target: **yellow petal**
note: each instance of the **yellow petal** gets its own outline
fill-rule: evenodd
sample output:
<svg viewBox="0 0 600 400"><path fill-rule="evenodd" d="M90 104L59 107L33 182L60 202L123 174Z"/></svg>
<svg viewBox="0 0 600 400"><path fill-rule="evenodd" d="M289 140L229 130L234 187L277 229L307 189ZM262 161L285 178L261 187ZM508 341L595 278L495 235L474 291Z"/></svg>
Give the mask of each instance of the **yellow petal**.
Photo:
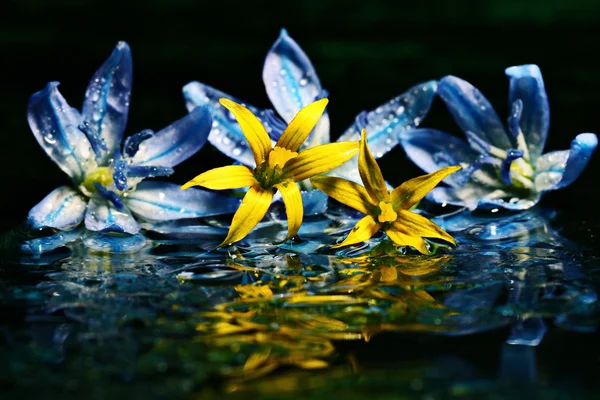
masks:
<svg viewBox="0 0 600 400"><path fill-rule="evenodd" d="M253 370L257 368L267 361L269 357L271 349L269 346L260 352L256 352L250 355L247 359L242 369L245 371Z"/></svg>
<svg viewBox="0 0 600 400"><path fill-rule="evenodd" d="M402 246L411 246L413 247L423 254L430 254L430 253L426 246L424 241L421 237L408 235L402 232L398 231L392 227L392 228L386 230L386 233L391 240L396 244Z"/></svg>
<svg viewBox="0 0 600 400"><path fill-rule="evenodd" d="M298 156L290 160L286 165L284 171L283 179L292 179L297 182L328 171L341 165L355 155L358 150L358 142L340 142L321 145L300 152Z"/></svg>
<svg viewBox="0 0 600 400"><path fill-rule="evenodd" d="M329 100L325 98L314 102L301 109L283 132L276 145L280 147L285 148L293 152L297 151L313 129L322 115Z"/></svg>
<svg viewBox="0 0 600 400"><path fill-rule="evenodd" d="M271 142L267 132L262 124L254 114L244 106L225 98L221 98L219 101L221 105L227 109L233 114L240 126L242 131L244 134L254 155L256 165L258 165L264 161L271 149Z"/></svg>
<svg viewBox="0 0 600 400"><path fill-rule="evenodd" d="M242 188L254 185L256 182L252 171L249 167L243 166L227 166L210 170L197 176L185 184L181 186L182 191L190 187L195 186L201 186L209 189L218 190Z"/></svg>
<svg viewBox="0 0 600 400"><path fill-rule="evenodd" d="M368 215L361 219L350 232L344 241L331 247L333 248L337 248L358 243L363 242L367 240L373 236L380 228L380 225L372 216Z"/></svg>
<svg viewBox="0 0 600 400"><path fill-rule="evenodd" d="M317 369L324 368L328 366L328 363L322 360L314 359L305 360L301 359L293 359L291 362L301 368L306 369Z"/></svg>
<svg viewBox="0 0 600 400"><path fill-rule="evenodd" d="M277 165L282 169L290 159L295 158L298 154L297 152L293 152L287 149L277 146L275 146L268 156L268 162L270 167L274 169Z"/></svg>
<svg viewBox="0 0 600 400"><path fill-rule="evenodd" d="M287 180L278 184L274 185L281 193L285 205L288 224L288 238L291 238L297 235L303 220L303 205L300 191L297 184L293 181Z"/></svg>
<svg viewBox="0 0 600 400"><path fill-rule="evenodd" d="M371 214L373 208L377 206L371 199L365 189L365 188L355 183L342 178L325 176L316 176L311 179L311 183L320 190L329 196L342 203L364 214Z"/></svg>
<svg viewBox="0 0 600 400"><path fill-rule="evenodd" d="M243 239L263 218L268 210L273 198L272 191L262 189L259 185L254 185L247 192L233 218L227 237L218 247L225 246Z"/></svg>
<svg viewBox="0 0 600 400"><path fill-rule="evenodd" d="M368 146L366 135L366 129L363 129L360 144L360 148L358 166L360 175L366 190L374 201L387 201L389 197L388 191L380 169Z"/></svg>
<svg viewBox="0 0 600 400"><path fill-rule="evenodd" d="M409 180L403 183L391 192L391 198L392 203L395 209L400 208L407 210L419 202L423 198L440 182L449 175L461 169L461 166L450 166L429 174L417 177Z"/></svg>
<svg viewBox="0 0 600 400"><path fill-rule="evenodd" d="M441 239L456 245L454 238L430 220L418 214L405 210L398 210L398 219L392 223L392 227L396 230L410 236Z"/></svg>

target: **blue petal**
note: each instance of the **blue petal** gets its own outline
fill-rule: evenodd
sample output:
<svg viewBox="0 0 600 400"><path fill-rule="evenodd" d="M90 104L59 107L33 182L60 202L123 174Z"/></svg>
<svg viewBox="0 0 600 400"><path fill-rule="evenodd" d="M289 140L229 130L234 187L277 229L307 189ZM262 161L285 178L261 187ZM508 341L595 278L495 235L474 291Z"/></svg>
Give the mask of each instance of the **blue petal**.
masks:
<svg viewBox="0 0 600 400"><path fill-rule="evenodd" d="M94 170L97 166L91 146L84 133L77 128L81 122L81 117L77 111L69 106L57 88L59 82L51 82L43 90L36 93L30 98L28 105L28 121L34 135L40 145L55 163L76 182L81 182L88 171Z"/></svg>
<svg viewBox="0 0 600 400"><path fill-rule="evenodd" d="M407 131L400 133L400 142L408 157L416 164L427 173L431 173L445 167L455 165L460 165L465 163L470 164L477 160L479 154L472 149L469 145L462 140L443 132L431 129L416 129ZM451 184L454 182L451 174L445 181Z"/></svg>
<svg viewBox="0 0 600 400"><path fill-rule="evenodd" d="M87 204L87 200L75 190L67 186L61 186L53 191L48 195L39 203L30 210L28 219L33 228L38 229L47 227L59 229L70 229L80 224L83 219Z"/></svg>
<svg viewBox="0 0 600 400"><path fill-rule="evenodd" d="M375 157L379 158L389 151L399 143L404 132L415 128L422 122L429 110L437 89L437 81L430 81L415 86L385 104L366 114L362 113L357 116L355 123L342 134L338 141L359 141L362 128L366 128L369 147Z"/></svg>
<svg viewBox="0 0 600 400"><path fill-rule="evenodd" d="M78 127L86 136L98 160L102 161L103 156L109 151L107 147L102 140L98 132L93 129L87 121L82 122Z"/></svg>
<svg viewBox="0 0 600 400"><path fill-rule="evenodd" d="M428 194L427 198L439 204L448 204L466 207L472 211L478 208L489 209L502 208L512 210L525 210L531 208L540 200L540 194L535 194L530 198L523 198L513 197L502 189L485 187L474 183L468 183L463 186L450 188L440 187L435 188Z"/></svg>
<svg viewBox="0 0 600 400"><path fill-rule="evenodd" d="M263 81L269 98L275 109L288 124L301 109L321 97L324 93L316 72L310 60L297 43L288 35L286 30L282 29L279 37L273 45L266 57L263 69ZM325 112L306 142L309 147L329 142L329 117Z"/></svg>
<svg viewBox="0 0 600 400"><path fill-rule="evenodd" d="M440 82L438 88L438 93L445 103L448 109L457 123L463 131L471 131L487 142L501 149L507 149L513 146L507 135L499 118L491 105L481 92L469 83L459 78L452 76L446 76Z"/></svg>
<svg viewBox="0 0 600 400"><path fill-rule="evenodd" d="M560 151L548 153L541 156L537 159L535 185L537 191L548 190L553 190L568 186L575 181L585 168L597 146L598 142L597 136L592 133L579 134L572 142L570 151Z"/></svg>
<svg viewBox="0 0 600 400"><path fill-rule="evenodd" d="M110 202L117 209L121 211L124 209L124 205L119 195L115 192L106 188L99 183L94 181L94 185L96 189L98 194L106 200Z"/></svg>
<svg viewBox="0 0 600 400"><path fill-rule="evenodd" d="M118 42L111 55L95 73L90 81L86 91L82 112L82 117L102 138L109 151L105 156L105 160L109 158L111 153L120 143L127 121L132 83L132 61L130 49L126 42Z"/></svg>
<svg viewBox="0 0 600 400"><path fill-rule="evenodd" d="M33 258L39 259L43 253L49 252L64 246L81 238L84 232L83 227L69 231L62 231L50 236L46 237L29 240L24 242L20 249L24 252L32 254Z"/></svg>
<svg viewBox="0 0 600 400"><path fill-rule="evenodd" d="M109 232L107 231L135 234L140 230L140 226L133 217L128 209L125 207L121 210L116 209L109 201L101 198L92 198L89 203L85 217L85 225L88 230Z"/></svg>
<svg viewBox="0 0 600 400"><path fill-rule="evenodd" d="M523 157L524 152L521 150L510 149L512 150L507 151L507 156L502 162L500 169L500 176L505 185L512 185L511 168L512 162L522 157Z"/></svg>
<svg viewBox="0 0 600 400"><path fill-rule="evenodd" d="M133 213L146 219L156 221L162 221L187 218L196 218L222 214L234 213L239 205L240 199L210 191L194 188L186 190L181 190L179 185L169 183L148 181L139 184L135 191L129 192L125 198L125 203Z"/></svg>
<svg viewBox="0 0 600 400"><path fill-rule="evenodd" d="M172 175L175 171L173 169L168 167L150 166L140 166L132 165L127 168L126 173L127 177L136 178L144 178L163 177Z"/></svg>
<svg viewBox="0 0 600 400"><path fill-rule="evenodd" d="M142 142L149 139L154 136L154 131L149 129L145 129L126 138L124 142L123 149L124 154L129 157L133 157L137 153Z"/></svg>
<svg viewBox="0 0 600 400"><path fill-rule="evenodd" d="M530 155L531 160L535 160L542 152L546 139L549 127L549 107L548 100L540 70L537 65L524 65L507 68L505 72L510 79L509 96L509 105L520 99L523 103L523 107L520 122L520 126L525 138Z"/></svg>
<svg viewBox="0 0 600 400"><path fill-rule="evenodd" d="M174 167L194 154L204 146L210 131L212 123L212 118L208 107L197 107L184 117L158 132L153 136L145 140L139 145L139 149L131 159L132 164L141 165L149 165L167 167Z"/></svg>
<svg viewBox="0 0 600 400"><path fill-rule="evenodd" d="M183 89L183 93L186 100L186 105L189 111L193 110L198 106L208 106L212 112L213 118L212 129L208 138L211 144L224 154L246 165L251 166L255 166L254 156L241 130L239 125L231 113L220 105L219 98L228 98L240 103L244 103L225 93L198 82L189 82ZM246 104L244 105L254 114L260 117L260 113L258 109Z"/></svg>
<svg viewBox="0 0 600 400"><path fill-rule="evenodd" d="M149 241L145 236L139 233L134 235L120 235L112 233L89 233L83 238L83 243L86 247L99 252L104 252L114 254L134 253L139 251L148 245Z"/></svg>

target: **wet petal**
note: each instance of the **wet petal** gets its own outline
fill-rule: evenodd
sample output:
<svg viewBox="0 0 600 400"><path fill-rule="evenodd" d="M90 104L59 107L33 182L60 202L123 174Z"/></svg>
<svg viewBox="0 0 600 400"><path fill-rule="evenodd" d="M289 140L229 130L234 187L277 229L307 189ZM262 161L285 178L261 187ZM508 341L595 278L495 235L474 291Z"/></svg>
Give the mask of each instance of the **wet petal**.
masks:
<svg viewBox="0 0 600 400"><path fill-rule="evenodd" d="M222 214L234 213L240 201L234 197L200 189L180 190L179 185L165 182L146 181L137 185L136 190L128 193L123 198L124 202L131 212L148 220L159 221L173 220L187 218L196 218Z"/></svg>
<svg viewBox="0 0 600 400"><path fill-rule="evenodd" d="M107 231L135 234L140 230L140 226L131 214L129 210L125 207L121 210L116 209L110 202L101 198L92 198L89 203L85 216L85 225L87 229L94 231Z"/></svg>
<svg viewBox="0 0 600 400"><path fill-rule="evenodd" d="M261 164L272 149L272 145L269 136L261 122L252 112L242 105L225 98L219 100L222 106L229 110L234 116L238 122L247 141L253 153L256 166L257 165Z"/></svg>
<svg viewBox="0 0 600 400"><path fill-rule="evenodd" d="M482 95L480 91L467 82L459 78L452 76L446 76L440 82L438 88L438 93L445 103L457 123L463 131L471 131L487 142L501 149L507 149L513 146L504 129L501 121L493 108L486 98Z"/></svg>
<svg viewBox="0 0 600 400"><path fill-rule="evenodd" d="M226 239L222 242L220 246L229 245L242 239L250 233L255 226L264 218L273 199L273 192L269 190L265 190L256 185L250 188L246 194L234 216L228 233Z"/></svg>
<svg viewBox="0 0 600 400"><path fill-rule="evenodd" d="M389 197L386 185L381 170L371 152L366 138L367 134L366 129L363 129L359 146L358 167L360 176L366 190L369 194L372 200L377 202L382 201L387 201Z"/></svg>
<svg viewBox="0 0 600 400"><path fill-rule="evenodd" d="M28 220L32 227L36 229L47 227L59 229L70 229L80 224L83 219L87 204L87 200L75 190L67 186L61 186L50 193L39 203L30 210Z"/></svg>
<svg viewBox="0 0 600 400"><path fill-rule="evenodd" d="M149 165L167 167L174 167L194 154L203 147L209 134L212 124L212 118L208 107L197 107L186 116L182 118L143 141L139 144L139 148L135 155L131 158L131 163L138 165Z"/></svg>
<svg viewBox="0 0 600 400"><path fill-rule="evenodd" d="M430 220L418 214L405 210L398 210L398 219L392 224L395 230L411 236L419 236L425 238L432 238L444 240L456 245L454 238Z"/></svg>
<svg viewBox="0 0 600 400"><path fill-rule="evenodd" d="M208 138L211 144L224 154L246 165L255 166L254 156L242 131L240 126L233 115L219 103L219 98L228 98L240 104L242 104L261 120L270 137L277 139L282 131L280 121L273 122L272 110L261 111L250 105L246 104L232 96L199 82L189 82L183 89L184 96L186 100L186 105L189 111L200 105L205 105L209 107L213 116L213 122L212 129Z"/></svg>
<svg viewBox="0 0 600 400"><path fill-rule="evenodd" d="M82 111L82 118L90 127L100 135L108 149L104 159L108 159L115 148L120 145L122 136L127 122L132 84L132 59L130 49L126 42L118 42L111 55L95 73L89 83L85 95Z"/></svg>
<svg viewBox="0 0 600 400"><path fill-rule="evenodd" d="M437 81L430 81L415 86L383 105L365 114L343 133L337 141L358 141L364 127L367 131L367 137L371 151L376 158L380 158L399 143L401 132L416 128L425 117L428 112L437 89Z"/></svg>
<svg viewBox="0 0 600 400"><path fill-rule="evenodd" d="M447 176L461 169L460 166L450 166L430 174L417 177L405 182L392 191L391 195L391 199L394 209L402 208L407 210L411 208L423 198Z"/></svg>
<svg viewBox="0 0 600 400"><path fill-rule="evenodd" d="M267 93L272 104L285 121L289 123L300 110L321 97L323 89L313 66L307 56L297 43L282 29L279 37L268 53L263 67L263 80ZM329 119L326 112L317 125L307 143L309 147L329 142Z"/></svg>
<svg viewBox="0 0 600 400"><path fill-rule="evenodd" d="M432 173L446 167L473 163L480 156L466 142L456 137L440 131L431 129L417 129L404 132L400 135L401 143L408 157L423 170L428 173ZM455 181L451 175L444 182L452 185L456 185Z"/></svg>
<svg viewBox="0 0 600 400"><path fill-rule="evenodd" d="M541 156L537 159L536 168L535 187L537 191L553 190L568 186L575 181L585 168L597 146L598 142L596 135L591 133L584 133L579 135L572 141L570 151L557 151L548 153Z"/></svg>
<svg viewBox="0 0 600 400"><path fill-rule="evenodd" d="M276 146L281 147L293 152L297 151L304 142L323 114L328 103L328 99L322 99L311 103L300 110L286 128L277 142Z"/></svg>
<svg viewBox="0 0 600 400"><path fill-rule="evenodd" d="M253 172L249 167L240 165L232 165L234 166L229 166L212 169L197 176L182 186L181 189L184 190L193 186L201 186L206 188L215 190L236 189L251 186L256 183Z"/></svg>
<svg viewBox="0 0 600 400"><path fill-rule="evenodd" d="M426 244L422 238L418 236L413 236L397 230L393 228L390 228L385 231L387 235L396 245L403 246L411 246L413 247L423 254L431 254L427 248Z"/></svg>
<svg viewBox="0 0 600 400"><path fill-rule="evenodd" d="M371 214L374 207L377 207L367 192L365 188L356 183L338 177L322 176L316 176L311 179L311 183L320 190L336 200L364 214Z"/></svg>
<svg viewBox="0 0 600 400"><path fill-rule="evenodd" d="M358 142L343 142L341 143L334 143L317 146L303 151L296 157L290 160L285 166L285 172L282 179L292 179L297 182L328 171L339 166L354 156L358 151Z"/></svg>
<svg viewBox="0 0 600 400"><path fill-rule="evenodd" d="M522 101L522 107L520 121L520 127L525 139L529 152L530 159L534 162L541 155L547 136L550 121L548 100L540 69L537 65L524 65L507 68L505 72L510 79L509 94L509 106L518 100Z"/></svg>
<svg viewBox="0 0 600 400"><path fill-rule="evenodd" d="M337 248L363 242L371 238L380 228L380 224L375 220L373 216L368 215L358 221L358 222L355 226L350 232L344 241L331 247L333 248Z"/></svg>
<svg viewBox="0 0 600 400"><path fill-rule="evenodd" d="M291 238L297 235L303 220L303 206L301 194L297 184L290 180L274 185L280 192L284 202L286 210L288 226L288 234L287 238Z"/></svg>
<svg viewBox="0 0 600 400"><path fill-rule="evenodd" d="M97 166L94 153L89 142L84 133L77 128L81 122L81 117L77 111L69 106L57 88L59 82L51 82L43 90L36 93L30 98L28 105L28 121L34 135L42 148L58 166L76 182L81 182L88 171L94 170Z"/></svg>

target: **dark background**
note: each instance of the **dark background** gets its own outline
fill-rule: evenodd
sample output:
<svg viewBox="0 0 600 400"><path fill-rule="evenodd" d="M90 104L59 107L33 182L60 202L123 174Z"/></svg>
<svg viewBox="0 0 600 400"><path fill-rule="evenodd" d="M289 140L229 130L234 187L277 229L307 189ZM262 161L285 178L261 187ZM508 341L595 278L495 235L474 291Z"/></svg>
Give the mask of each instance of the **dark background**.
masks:
<svg viewBox="0 0 600 400"><path fill-rule="evenodd" d="M263 59L283 26L309 55L331 100L329 107L333 138L339 136L362 109L371 110L415 84L449 74L460 76L478 87L492 103L503 120L507 115L507 82L505 67L534 62L541 67L550 101L551 127L545 151L568 149L573 138L580 132L600 132L599 113L600 68L596 60L600 50L600 1L512 0L440 2L305 0L301 2L157 0L112 2L85 0L2 0L0 11L0 45L2 80L0 91L0 177L4 186L0 198L0 227L2 231L23 222L29 209L56 187L69 181L39 147L26 122L27 98L53 79L61 82L60 90L71 105L80 108L88 81L119 40L126 40L132 48L134 63L134 83L127 135L148 128L157 130L186 114L180 87L192 80L202 81L261 108L270 106L261 80ZM548 194L541 204L567 211L570 220L584 219L593 232L598 220L596 195L600 160L598 153L578 181L572 187ZM172 180L182 183L206 169L230 162L208 144L199 154L179 166ZM385 176L395 184L421 173L398 148L381 160ZM462 135L438 99L423 125Z"/></svg>

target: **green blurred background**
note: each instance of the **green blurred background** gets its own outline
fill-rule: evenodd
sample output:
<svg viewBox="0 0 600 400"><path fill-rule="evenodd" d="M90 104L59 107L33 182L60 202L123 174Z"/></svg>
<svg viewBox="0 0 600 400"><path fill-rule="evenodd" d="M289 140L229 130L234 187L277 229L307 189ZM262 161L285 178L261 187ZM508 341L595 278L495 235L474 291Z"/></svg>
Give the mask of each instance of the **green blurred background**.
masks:
<svg viewBox="0 0 600 400"><path fill-rule="evenodd" d="M509 0L440 2L305 0L301 2L163 0L118 2L83 0L25 1L3 0L0 11L0 50L4 80L0 92L0 111L3 124L0 136L1 177L4 184L0 204L1 227L8 228L23 221L29 209L54 188L69 181L38 146L26 122L26 106L29 96L53 79L61 82L60 90L72 106L80 107L88 80L120 39L130 43L134 60L134 84L127 135L145 128L159 129L186 114L180 87L192 80L202 81L261 108L269 106L261 78L263 59L283 26L303 48L315 65L324 87L330 91L330 113L334 138L351 124L359 111L373 109L417 83L450 74L459 76L477 86L495 107L502 119L508 116L506 66L536 62L542 69L551 105L551 129L545 150L567 149L575 135L582 132L599 132L597 92L600 88L600 69L596 61L600 48L600 2L592 0L572 1L541 0L529 1ZM600 162L597 155L574 186L547 196L542 203L597 218L595 196ZM230 162L208 144L200 153L180 166L172 180L182 183L205 169ZM394 184L421 173L398 148L382 160L383 172ZM438 99L423 125L462 135Z"/></svg>

